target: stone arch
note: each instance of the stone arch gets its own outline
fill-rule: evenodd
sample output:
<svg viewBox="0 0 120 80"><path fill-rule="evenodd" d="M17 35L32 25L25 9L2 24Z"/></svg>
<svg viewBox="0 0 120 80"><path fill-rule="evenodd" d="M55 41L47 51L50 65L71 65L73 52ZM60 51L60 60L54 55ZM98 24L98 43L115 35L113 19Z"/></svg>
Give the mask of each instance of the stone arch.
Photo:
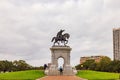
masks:
<svg viewBox="0 0 120 80"><path fill-rule="evenodd" d="M59 56L57 59L57 67L59 68L61 65L63 69L64 68L65 62L65 58L63 56ZM61 62L61 60L62 60L62 61ZM59 61L60 61L60 62L59 63Z"/></svg>
<svg viewBox="0 0 120 80"><path fill-rule="evenodd" d="M72 68L70 64L70 54L71 48L68 46L52 46L54 47L50 48L51 52L51 63L50 67L48 71L48 75L60 75L60 72L58 70L58 60L59 58L63 58L64 60L63 74L64 75L74 75L73 69Z"/></svg>

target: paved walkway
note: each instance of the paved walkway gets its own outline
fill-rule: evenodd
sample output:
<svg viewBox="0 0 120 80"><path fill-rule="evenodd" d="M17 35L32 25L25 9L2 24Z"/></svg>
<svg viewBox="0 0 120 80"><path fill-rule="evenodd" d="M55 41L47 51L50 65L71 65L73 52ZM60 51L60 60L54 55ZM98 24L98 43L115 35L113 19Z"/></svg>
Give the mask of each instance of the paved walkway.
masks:
<svg viewBox="0 0 120 80"><path fill-rule="evenodd" d="M44 77L36 80L86 80L81 78L80 78L76 76L48 76Z"/></svg>

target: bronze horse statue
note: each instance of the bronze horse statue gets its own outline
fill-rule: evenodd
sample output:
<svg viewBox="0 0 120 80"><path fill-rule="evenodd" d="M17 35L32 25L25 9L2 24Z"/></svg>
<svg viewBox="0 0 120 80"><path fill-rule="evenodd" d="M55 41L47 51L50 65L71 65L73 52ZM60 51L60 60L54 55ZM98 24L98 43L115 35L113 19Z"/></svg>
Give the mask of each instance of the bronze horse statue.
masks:
<svg viewBox="0 0 120 80"><path fill-rule="evenodd" d="M65 31L64 30L60 30L57 34L57 36L52 38L52 41L51 42L55 41L54 42L54 46L56 42L59 46L61 41L62 44L63 42L65 46L68 42L68 40L70 36L68 33L63 34L61 33Z"/></svg>

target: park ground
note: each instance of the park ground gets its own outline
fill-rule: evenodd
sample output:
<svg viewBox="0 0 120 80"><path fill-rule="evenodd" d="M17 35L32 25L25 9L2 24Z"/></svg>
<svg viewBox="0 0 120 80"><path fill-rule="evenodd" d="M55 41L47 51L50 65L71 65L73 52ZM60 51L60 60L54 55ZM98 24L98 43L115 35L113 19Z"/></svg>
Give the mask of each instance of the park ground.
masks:
<svg viewBox="0 0 120 80"><path fill-rule="evenodd" d="M40 78L45 77L44 72L45 71L35 70L29 70L25 71L21 71L15 72L4 73L0 73L0 80L34 80ZM118 80L119 78L119 74L118 73L114 73L102 72L95 71L85 70L81 70L80 72L79 70L76 76L90 80Z"/></svg>
<svg viewBox="0 0 120 80"><path fill-rule="evenodd" d="M116 73L102 72L96 71L84 70L80 70L82 71L78 71L77 76L90 80L118 80L119 79L119 75L120 74Z"/></svg>

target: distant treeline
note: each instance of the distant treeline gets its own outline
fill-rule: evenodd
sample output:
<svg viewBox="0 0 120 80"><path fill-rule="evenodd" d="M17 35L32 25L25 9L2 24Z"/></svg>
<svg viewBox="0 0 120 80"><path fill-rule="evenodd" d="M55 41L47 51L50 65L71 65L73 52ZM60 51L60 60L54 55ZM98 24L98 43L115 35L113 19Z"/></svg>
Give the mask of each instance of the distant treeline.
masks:
<svg viewBox="0 0 120 80"><path fill-rule="evenodd" d="M17 60L19 61L16 60L12 62L13 61L3 60L1 61L0 62L0 72L6 72L17 71L30 70L34 69L41 70L43 69L43 66L38 67L34 67L28 64L23 60Z"/></svg>
<svg viewBox="0 0 120 80"><path fill-rule="evenodd" d="M77 70L94 70L99 71L112 72L120 72L120 61L115 61L117 60L111 61L112 60L108 57L105 57L101 59L99 63L98 61L97 64L94 60L90 59L92 60L88 60L82 64L80 64L76 66L75 66Z"/></svg>

